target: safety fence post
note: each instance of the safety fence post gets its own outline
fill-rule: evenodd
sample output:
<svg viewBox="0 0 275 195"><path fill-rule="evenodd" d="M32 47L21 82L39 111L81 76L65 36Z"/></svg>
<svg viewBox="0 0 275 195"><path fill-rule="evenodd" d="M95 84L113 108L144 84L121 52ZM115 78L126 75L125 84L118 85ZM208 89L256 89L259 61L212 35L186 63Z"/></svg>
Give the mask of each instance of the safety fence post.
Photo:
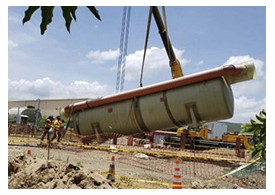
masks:
<svg viewBox="0 0 275 195"><path fill-rule="evenodd" d="M180 138L180 148L181 150L185 149L186 143L186 135L183 133L181 133Z"/></svg>
<svg viewBox="0 0 275 195"><path fill-rule="evenodd" d="M133 136L128 136L127 146L128 144L128 146L132 146L133 144Z"/></svg>
<svg viewBox="0 0 275 195"><path fill-rule="evenodd" d="M238 137L236 139L236 146L235 150L236 152L236 156L241 158L245 158L245 150L241 148L241 139L242 138Z"/></svg>
<svg viewBox="0 0 275 195"><path fill-rule="evenodd" d="M117 135L113 135L112 145L113 143L113 145L117 145Z"/></svg>
<svg viewBox="0 0 275 195"><path fill-rule="evenodd" d="M111 160L109 168L109 172L107 176L108 177L106 178L111 180L111 182L115 182L115 157L113 156L112 155Z"/></svg>
<svg viewBox="0 0 275 195"><path fill-rule="evenodd" d="M27 155L30 156L31 156L31 149L28 149L27 151Z"/></svg>
<svg viewBox="0 0 275 195"><path fill-rule="evenodd" d="M183 188L182 181L180 164L180 160L178 158L175 163L174 172L173 178L172 189L181 189Z"/></svg>

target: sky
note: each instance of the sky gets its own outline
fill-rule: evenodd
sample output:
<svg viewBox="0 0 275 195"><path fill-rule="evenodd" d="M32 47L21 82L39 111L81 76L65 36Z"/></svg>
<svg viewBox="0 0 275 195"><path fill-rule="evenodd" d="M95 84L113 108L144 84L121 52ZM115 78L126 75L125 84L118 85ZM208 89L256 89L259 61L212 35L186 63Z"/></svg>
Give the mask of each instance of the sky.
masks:
<svg viewBox="0 0 275 195"><path fill-rule="evenodd" d="M77 98L97 98L115 93L118 60L123 6L97 6L102 21L97 20L86 7L78 7L76 14L77 21L72 21L70 33L66 30L60 7L54 9L53 21L48 27L44 35L41 35L39 26L41 21L40 10L35 12L30 21L22 25L22 20L27 6L9 6L8 11L8 101L42 99ZM176 55L180 61L184 74L187 75L228 64L237 64L249 60L253 60L256 67L257 79L232 85L235 104L234 116L226 121L242 123L248 122L256 116L261 110L266 108L266 7L262 6L181 6L166 6L166 13L168 33ZM124 91L137 88L139 83L149 7L145 6L131 6L131 13L125 74ZM155 23L152 18L143 77L143 86L149 85L171 79L171 72L169 66L169 61Z"/></svg>

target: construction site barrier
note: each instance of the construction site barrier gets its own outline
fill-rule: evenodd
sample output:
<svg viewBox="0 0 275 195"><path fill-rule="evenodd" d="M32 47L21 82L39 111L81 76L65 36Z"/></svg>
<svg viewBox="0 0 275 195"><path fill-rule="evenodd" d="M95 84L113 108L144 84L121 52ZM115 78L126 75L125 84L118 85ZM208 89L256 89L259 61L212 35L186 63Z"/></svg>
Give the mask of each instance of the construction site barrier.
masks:
<svg viewBox="0 0 275 195"><path fill-rule="evenodd" d="M181 189L183 188L182 181L181 170L179 164L180 164L180 160L178 158L175 163L174 172L173 178L172 189Z"/></svg>
<svg viewBox="0 0 275 195"><path fill-rule="evenodd" d="M106 155L115 154L111 156L111 161L109 164L109 170L106 172L98 172L101 174L105 174L109 175L109 179L112 179L114 184L125 187L141 189L164 188L173 188L173 183L175 187L177 182L172 179L176 174L175 171L176 171L174 159L177 159L181 161L179 169L181 174L176 177L181 177L182 183L184 183L184 188L192 188L191 181L193 180L187 180L189 176L201 178L202 182L205 184L212 183L215 181L224 179L226 180L230 179L230 176L242 171L251 165L258 162L255 160L249 160L241 158L237 158L234 154L234 148L232 151L232 155L222 157L218 157L219 153L218 152L216 157L206 155L209 154L215 154L209 152L188 150L170 151L166 149L153 148L147 149L141 147L122 145L117 145L114 147L110 147L113 145L85 145L81 143L75 143L64 141L60 143L54 141L50 144L53 146L59 146L63 148L69 147L83 149L89 149L93 150L106 151ZM121 174L115 170L115 159L116 161L116 167L124 164L146 170L149 172L160 172L170 176L170 181L158 181L153 179L143 178L135 178ZM9 137L9 144L23 144L27 146L31 146L36 143L40 143L40 139L26 138L25 137L17 139L14 137ZM148 161L135 157L136 154L145 154L153 158ZM217 167L219 168L217 172L212 172L212 167ZM154 159L161 160L159 164L154 163ZM226 166L228 171L225 174ZM47 141L42 142L46 145ZM60 157L64 159L66 157Z"/></svg>
<svg viewBox="0 0 275 195"><path fill-rule="evenodd" d="M183 186L181 173L179 163L180 165L180 161L178 158L175 163L174 172L173 176L172 183L156 181L148 180L144 180L140 179L132 178L128 176L116 175L116 177L122 180L133 181L138 183L142 183L158 185L168 187L166 188L179 189L183 189ZM256 158L250 162L239 167L225 174L206 180L201 183L205 184L210 183L224 178L234 174L250 166L255 163L257 163L260 159L261 158ZM105 175L111 174L111 172L107 171L109 172L98 172L98 174ZM149 188L148 186L136 185L134 186L139 186L139 188ZM115 182L115 184L122 184L126 185L126 183L120 182ZM187 185L184 187L189 188L191 187L191 185ZM135 185L131 185L127 184L127 186L133 186Z"/></svg>
<svg viewBox="0 0 275 195"><path fill-rule="evenodd" d="M115 157L113 156L112 155L110 164L109 168L109 172L107 176L107 179L109 179L113 182L115 182Z"/></svg>
<svg viewBox="0 0 275 195"><path fill-rule="evenodd" d="M226 162L230 163L239 162L246 162L245 160L241 159L226 158L206 157L202 156L186 155L181 154L177 153L172 153L159 151L141 150L136 149L112 148L105 146L91 146L87 145L70 143L64 142L58 142L54 141L50 143L53 144L62 145L76 147L87 149L90 149L106 151L113 151L125 153L143 153L152 156L160 156L172 158L179 158L185 160L211 161L218 162L222 162L226 163ZM25 143L38 142L42 142L39 140L9 140L9 144L12 143ZM43 143L48 143L44 141Z"/></svg>

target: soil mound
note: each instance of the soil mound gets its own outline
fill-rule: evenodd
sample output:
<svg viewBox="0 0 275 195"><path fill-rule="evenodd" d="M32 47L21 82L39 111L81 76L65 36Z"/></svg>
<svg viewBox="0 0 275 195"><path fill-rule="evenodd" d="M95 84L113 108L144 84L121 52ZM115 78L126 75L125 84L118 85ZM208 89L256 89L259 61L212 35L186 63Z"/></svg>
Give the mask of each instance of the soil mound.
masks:
<svg viewBox="0 0 275 195"><path fill-rule="evenodd" d="M9 179L8 186L9 189L111 189L116 187L112 185L111 181L96 173L86 170L80 166L78 166L60 161L37 159L21 154L16 156L13 160L9 160L8 165L8 175Z"/></svg>

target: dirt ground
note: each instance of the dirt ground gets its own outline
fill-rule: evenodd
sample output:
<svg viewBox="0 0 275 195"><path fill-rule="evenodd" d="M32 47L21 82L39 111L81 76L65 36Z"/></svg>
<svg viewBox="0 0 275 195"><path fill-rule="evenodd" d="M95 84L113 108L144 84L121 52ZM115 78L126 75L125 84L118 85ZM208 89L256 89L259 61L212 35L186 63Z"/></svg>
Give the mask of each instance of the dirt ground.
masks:
<svg viewBox="0 0 275 195"><path fill-rule="evenodd" d="M141 153L129 153L113 151L107 151L90 149L76 148L62 145L52 146L49 153L47 147L38 147L36 142L27 145L19 144L8 144L9 168L8 185L9 189L51 189L55 188L70 189L112 189L116 188L123 189L170 189L172 185L174 172L175 159L156 155L152 156ZM223 175L233 170L239 166L231 167L224 165L199 161L195 162L183 160L181 162L183 188L192 189L266 189L266 180L265 171L260 167L256 167L251 171L243 170L234 175L232 175L211 181L215 177ZM110 167L112 155L115 159L115 181L111 182L107 177ZM211 153L214 157L221 153L225 156L232 154L232 150L223 149L222 152L215 149ZM209 156L209 152L201 152L196 156ZM136 146L128 146L128 150L136 148ZM175 151L175 153L188 153L185 151ZM150 151L154 151L158 149L150 149ZM27 154L29 150L32 154ZM120 148L120 146L115 147Z"/></svg>
<svg viewBox="0 0 275 195"><path fill-rule="evenodd" d="M8 163L9 187L11 189L92 189L110 189L115 188L112 183L100 175L84 169L80 167L75 165L54 160L45 161L45 160L34 158L21 153Z"/></svg>

